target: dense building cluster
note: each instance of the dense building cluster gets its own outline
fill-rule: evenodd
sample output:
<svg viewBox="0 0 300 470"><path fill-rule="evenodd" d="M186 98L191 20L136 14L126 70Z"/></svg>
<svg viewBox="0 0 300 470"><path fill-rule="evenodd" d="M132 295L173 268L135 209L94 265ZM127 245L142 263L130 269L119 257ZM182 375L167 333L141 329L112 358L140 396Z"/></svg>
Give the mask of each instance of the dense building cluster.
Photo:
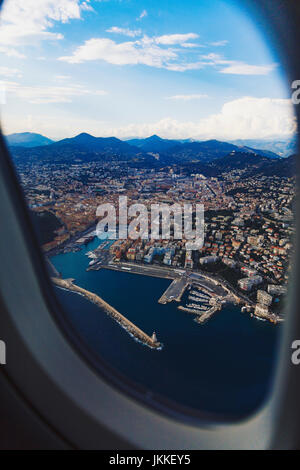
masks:
<svg viewBox="0 0 300 470"><path fill-rule="evenodd" d="M258 288L258 305L262 308L268 308L267 297L284 293L287 281L294 229L293 220L294 182L293 178L274 176L263 176L247 177L244 170L225 171L220 177L206 177L201 174L188 174L178 167L171 166L156 170L149 168L133 168L122 163L90 162L83 164L75 161L73 165L41 163L20 164L18 169L30 208L35 212L48 211L55 215L61 224L50 243L44 246L46 251L59 248L96 224L96 210L99 204L109 202L118 205L119 196L127 195L129 203L143 203L149 208L151 204L202 203L205 209L205 238L203 248L196 251L186 250L186 240L174 240L172 230L170 240L117 240L109 250L115 262L125 260L137 263L159 264L171 267L195 270L207 269L218 274L225 270L232 273L231 282L241 291L250 292Z"/></svg>

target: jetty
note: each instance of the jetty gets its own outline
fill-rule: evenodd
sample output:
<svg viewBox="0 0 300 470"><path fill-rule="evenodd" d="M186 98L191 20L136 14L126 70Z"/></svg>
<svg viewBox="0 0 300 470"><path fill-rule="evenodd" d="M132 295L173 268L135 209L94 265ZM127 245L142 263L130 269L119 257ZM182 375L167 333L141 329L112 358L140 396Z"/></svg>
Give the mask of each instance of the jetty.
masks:
<svg viewBox="0 0 300 470"><path fill-rule="evenodd" d="M113 307L105 301L99 296L93 293L74 284L73 279L64 279L53 277L52 279L53 283L57 286L80 294L90 301L92 302L102 309L110 316L114 319L125 329L133 336L144 344L152 348L157 349L161 349L161 343L158 342L155 333L150 337L144 332Z"/></svg>
<svg viewBox="0 0 300 470"><path fill-rule="evenodd" d="M189 308L193 308L202 312L205 312L209 310L209 307L202 306L198 304L190 303L192 304L187 304L186 307Z"/></svg>
<svg viewBox="0 0 300 470"><path fill-rule="evenodd" d="M194 290L192 290L191 289L190 294L195 296L198 297L200 298L198 299L209 300L210 300L211 296L205 295L198 292Z"/></svg>
<svg viewBox="0 0 300 470"><path fill-rule="evenodd" d="M189 284L189 282L185 277L181 277L174 280L169 286L163 294L158 301L158 303L163 304L165 304L173 301L180 302L183 295L186 289Z"/></svg>
<svg viewBox="0 0 300 470"><path fill-rule="evenodd" d="M181 306L178 306L178 309L194 315L197 315L198 316L203 314L203 312L198 309Z"/></svg>
<svg viewBox="0 0 300 470"><path fill-rule="evenodd" d="M197 317L195 321L198 323L202 324L209 320L213 315L216 311L221 310L221 305L218 305L214 306L200 316Z"/></svg>
<svg viewBox="0 0 300 470"><path fill-rule="evenodd" d="M194 301L198 303L201 302L203 304L208 304L210 300L211 299L203 299L200 297L195 296L191 295L189 295L188 299Z"/></svg>

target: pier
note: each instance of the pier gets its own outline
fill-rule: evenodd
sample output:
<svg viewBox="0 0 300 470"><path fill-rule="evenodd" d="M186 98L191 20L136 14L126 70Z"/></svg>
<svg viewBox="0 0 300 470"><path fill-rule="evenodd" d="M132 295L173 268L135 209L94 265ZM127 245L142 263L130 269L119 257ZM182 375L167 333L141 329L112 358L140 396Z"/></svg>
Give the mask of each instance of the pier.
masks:
<svg viewBox="0 0 300 470"><path fill-rule="evenodd" d="M185 277L181 277L174 280L163 294L158 301L161 304L165 304L174 301L180 302L183 294L184 293L187 286L188 286L189 282Z"/></svg>
<svg viewBox="0 0 300 470"><path fill-rule="evenodd" d="M88 267L86 271L96 271L102 269L114 270L117 271L146 276L161 278L174 280L176 278L181 277L172 268L149 265L146 265L129 262L121 262L115 263L107 259L103 262L96 261L93 265Z"/></svg>
<svg viewBox="0 0 300 470"><path fill-rule="evenodd" d="M113 318L131 334L140 341L151 348L158 349L161 347L161 344L157 341L155 332L152 337L149 336L134 324L125 317L113 307L102 299L102 298L95 294L74 284L72 279L64 279L53 277L52 280L56 286L78 293L82 295L87 299L95 304L102 309L109 315Z"/></svg>
<svg viewBox="0 0 300 470"><path fill-rule="evenodd" d="M214 306L206 312L202 314L203 315L197 317L195 321L198 323L202 324L209 320L213 315L215 312L221 309L221 306Z"/></svg>
<svg viewBox="0 0 300 470"><path fill-rule="evenodd" d="M203 312L197 309L188 307L180 306L178 306L178 309L185 312L190 313L194 315L201 315Z"/></svg>

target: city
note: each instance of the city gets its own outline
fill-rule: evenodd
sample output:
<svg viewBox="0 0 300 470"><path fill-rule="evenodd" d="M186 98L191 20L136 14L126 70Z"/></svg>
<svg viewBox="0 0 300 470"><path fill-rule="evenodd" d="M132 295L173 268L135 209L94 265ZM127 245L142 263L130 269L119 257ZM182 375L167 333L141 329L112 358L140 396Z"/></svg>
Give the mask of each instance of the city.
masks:
<svg viewBox="0 0 300 470"><path fill-rule="evenodd" d="M123 270L175 279L180 275L199 272L208 279L218 279L219 283L225 285L247 312L276 323L284 319L283 299L286 295L293 235L295 230L292 211L295 194L295 177L289 176L271 175L263 169L259 169L257 174L253 173L252 163L246 167L232 168L232 160L239 156L234 149L228 156L231 160L227 168L223 165L216 172L218 176L208 176L190 171L197 170L197 162L187 166L162 162L159 166L159 153L157 153L155 165L140 163L132 166L116 155L113 162L98 161L94 160L69 164L65 163L33 162L16 161L17 166L27 200L36 220L47 228L43 248L47 256L79 250L96 236L95 227L97 223L96 210L99 205L108 202L117 206L120 196L127 196L131 204L143 204L150 208L152 204L185 204L202 203L205 211L205 238L203 247L195 252L186 249L186 239L174 240L174 226L169 240L121 240L99 243L99 247L87 254L90 259L88 269L95 270L103 268ZM191 307L179 307L203 317L205 311L198 306L194 296ZM245 161L249 154L244 154ZM213 164L219 163L214 159Z"/></svg>

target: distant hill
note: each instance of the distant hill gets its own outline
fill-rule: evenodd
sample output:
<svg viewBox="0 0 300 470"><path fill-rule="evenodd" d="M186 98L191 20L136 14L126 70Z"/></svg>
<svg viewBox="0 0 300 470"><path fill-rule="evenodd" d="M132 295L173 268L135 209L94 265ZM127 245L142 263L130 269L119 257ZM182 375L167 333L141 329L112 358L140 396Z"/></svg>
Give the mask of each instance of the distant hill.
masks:
<svg viewBox="0 0 300 470"><path fill-rule="evenodd" d="M266 150L277 154L282 157L289 157L297 152L297 139L295 135L294 137L287 139L275 139L271 140L263 139L238 140L236 140L231 142L231 143L239 146L243 146L255 148L258 148L262 150Z"/></svg>
<svg viewBox="0 0 300 470"><path fill-rule="evenodd" d="M54 152L58 149L64 148L65 149L72 149L84 151L93 152L101 154L105 153L114 154L136 155L136 154L140 153L140 150L119 139L112 137L103 138L101 137L95 137L86 133L82 133L73 138L64 139L53 144L51 148Z"/></svg>
<svg viewBox="0 0 300 470"><path fill-rule="evenodd" d="M142 151L136 147L129 145L129 144L114 137L104 138L99 137L97 138L86 133L82 133L73 138L64 139L46 146L41 146L33 148L16 147L11 147L11 152L15 161L45 161L55 163L66 163L96 161L127 161L136 158L143 158L154 159L154 157L143 155Z"/></svg>
<svg viewBox="0 0 300 470"><path fill-rule="evenodd" d="M192 161L199 160L202 162L209 162L221 158L231 152L240 149L236 146L225 142L221 142L216 140L208 140L210 141L198 142L191 142L179 143L177 142L176 146L168 150L168 154L173 156L177 161Z"/></svg>
<svg viewBox="0 0 300 470"><path fill-rule="evenodd" d="M179 141L175 140L162 139L162 138L156 135L143 139L132 139L127 141L128 144L132 145L141 149L146 152L154 152L152 153L160 152L164 152L177 145Z"/></svg>
<svg viewBox="0 0 300 470"><path fill-rule="evenodd" d="M17 146L10 147L13 158L16 163L40 161L50 163L81 163L93 161L114 162L123 162L127 165L134 168L160 168L173 165L180 167L187 173L201 173L207 176L216 176L225 171L236 169L245 170L244 175L249 176L259 174L285 176L290 176L294 174L293 160L282 158L270 151L259 150L246 146L239 146L230 143L213 140L203 142L179 141L173 141L154 136L147 139L133 139L127 142L113 137L104 138L96 137L86 133L82 133L72 138L68 138L51 144L29 148ZM131 145L135 142L139 145ZM161 147L165 150L157 150Z"/></svg>
<svg viewBox="0 0 300 470"><path fill-rule="evenodd" d="M129 144L140 148L146 152L159 153L162 160L166 160L167 157L177 161L191 161L200 160L203 162L211 161L222 157L234 150L237 151L243 151L260 155L267 156L271 158L279 158L279 155L268 150L263 150L241 145L214 140L202 141L204 142L189 140L173 140L163 139L156 135L150 137L145 139L132 139L126 142Z"/></svg>
<svg viewBox="0 0 300 470"><path fill-rule="evenodd" d="M27 148L31 148L40 146L49 145L53 143L54 141L42 135L34 133L26 132L22 133L16 133L5 136L5 137L7 141L10 146L19 146Z"/></svg>
<svg viewBox="0 0 300 470"><path fill-rule="evenodd" d="M290 177L295 174L296 161L295 156L293 156L286 158L282 158L274 160L267 157L250 153L240 152L234 152L214 162L209 166L214 169L215 173L218 174L236 169L245 171L245 176L249 177L257 175L270 176L277 176Z"/></svg>
<svg viewBox="0 0 300 470"><path fill-rule="evenodd" d="M6 136L9 146L28 148L33 148L52 145L58 145L62 151L63 145L67 150L76 147L82 151L95 152L99 154L107 152L130 155L136 154L147 153L159 154L161 160L168 161L191 161L200 160L204 162L211 161L224 156L234 150L244 152L253 153L273 158L286 157L296 153L296 136L290 139L274 140L253 139L247 140L237 140L230 142L224 142L216 140L200 141L196 141L191 139L181 140L164 139L156 135L143 139L136 138L125 141L112 137L105 138L95 137L86 133L82 133L75 137L66 139L56 142L42 135L28 132L11 134Z"/></svg>
<svg viewBox="0 0 300 470"><path fill-rule="evenodd" d="M259 155L251 153L235 151L219 159L207 163L197 162L184 162L180 165L181 172L187 175L198 173L202 174L207 177L218 176L225 172L229 172L233 170L242 170L241 178L250 178L256 176L268 176L291 177L296 174L296 156L294 155L287 158L272 159Z"/></svg>

